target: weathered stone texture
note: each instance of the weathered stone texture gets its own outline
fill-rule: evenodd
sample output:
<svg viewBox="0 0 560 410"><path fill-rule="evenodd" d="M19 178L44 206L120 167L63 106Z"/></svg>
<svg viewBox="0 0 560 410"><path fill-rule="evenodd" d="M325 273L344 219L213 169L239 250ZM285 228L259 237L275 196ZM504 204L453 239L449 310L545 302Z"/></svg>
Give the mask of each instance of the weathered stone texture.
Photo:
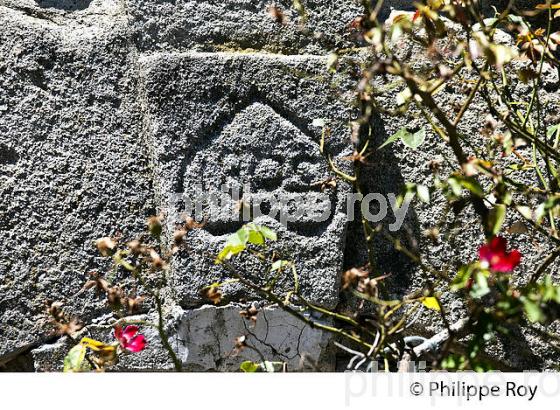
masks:
<svg viewBox="0 0 560 410"><path fill-rule="evenodd" d="M96 238L116 233L116 229L136 230L152 207L149 166L141 137L139 107L135 98L136 78L134 61L123 20L113 16L84 21L64 21L53 13L52 20L39 15L0 6L0 150L0 353L0 357L37 341L47 332L42 315L45 300L71 300L83 285L86 271L97 266L93 243ZM69 313L91 318L99 308L91 295L84 294L68 305Z"/></svg>
<svg viewBox="0 0 560 410"><path fill-rule="evenodd" d="M169 223L180 222L181 206L168 203L173 194L179 193L192 201L200 185L203 194L220 192L221 186L238 187L249 186L251 193L278 197L290 193L305 193L308 202L320 193L320 185L329 175L326 163L319 151L320 128L310 127L315 118L328 118L333 130L333 137L327 142L333 154L341 154L348 135L346 126L351 114L343 95L334 95L329 87L333 78L325 74L326 59L318 57L306 57L189 53L185 54L161 54L141 61L145 72L147 110L154 155L156 191L164 209L172 218ZM313 302L328 306L336 306L344 245L346 220L344 198L345 186L341 184L329 193L330 218L323 222L314 222L310 215L303 215L285 228L275 219L264 215L253 220L276 229L280 236L279 245L284 254L296 256L303 291ZM210 214L206 227L189 235L190 252L184 258L178 257L174 269L174 289L180 298L179 302L186 307L203 303L198 291L204 286L228 275L226 271L213 267L212 255L217 255L227 236L244 224L235 217L235 201L229 201L228 207L214 207L221 215ZM241 289L236 285L228 288L235 295Z"/></svg>
<svg viewBox="0 0 560 410"><path fill-rule="evenodd" d="M266 0L232 0L228 1L188 0L169 1L153 0L127 0L127 6L132 19L132 25L141 50L182 50L195 48L201 50L246 49L265 50L291 54L324 52L325 49L342 48L350 45L349 25L361 12L361 7L354 0L320 0L307 5L306 23L303 27L303 20L293 8L291 0L281 0L274 3L281 10L287 19L285 24L280 24L273 19L267 9L273 3Z"/></svg>
<svg viewBox="0 0 560 410"><path fill-rule="evenodd" d="M70 344L67 339L51 340L42 305L48 299L66 301L66 310L92 324L83 333L109 342L113 319L92 291L78 294L90 269L104 271L107 267L94 250L93 240L120 232L126 239L142 231L145 217L159 210L167 210L169 230L183 212L182 204L170 202L174 194L191 193L200 184L206 188L249 183L252 193L302 193L312 198L329 172L317 148L321 130L312 126L314 119L325 118L333 131L326 145L337 161L350 153L348 121L354 117L352 82L345 76L326 72L329 51L352 45L351 21L362 12L358 1L308 0L308 28L286 0L275 2L287 15L285 26L272 20L265 0L0 0L0 255L0 363L29 348L37 371L59 370ZM238 314L238 305L208 306L198 293L201 287L228 276L205 255L217 253L227 236L239 226L226 211L189 236L192 253L175 257L171 271L171 286L166 291L169 315L168 330L187 371L236 370L242 360L261 360L251 348L232 356L234 339L243 334L271 360L287 360L291 369L313 370L312 362L329 371L334 364L329 337L274 309L266 310L253 329ZM342 184L327 192L335 213L324 223L311 222L305 214L284 229L276 219L264 217L255 220L279 231L278 249L296 258L303 293L316 303L331 307L338 303L339 276L343 268L361 265L366 262L359 221L348 226L343 200L347 187ZM430 207L415 203L397 237L409 244L418 241L435 265L453 269L474 258L482 237L472 215L463 215L446 225L456 241L429 243L421 233L437 223L444 210L444 199L435 196ZM430 184L429 162L450 155L431 133L422 147L413 153L398 143L375 153L362 177L366 192L396 193L408 182ZM514 328L515 342L498 341L491 352L519 368L551 367L558 359L530 330ZM392 274L387 281L396 297L423 284L423 275L386 241L377 241L379 270ZM145 353L123 357L118 370L169 370L171 366L154 330L146 327L149 347ZM404 125L412 130L423 125L417 111L400 118L374 118L372 126L379 144ZM539 238L520 233L510 240L525 255L522 271L538 262L548 249ZM548 121L558 109L558 72L547 67L542 98ZM477 136L487 113L478 99L473 113L466 116L460 129L468 136ZM438 101L450 109L464 98L465 90L451 84L438 94ZM428 336L441 329L441 323L428 311L414 331ZM399 54L420 67L427 64L410 41L399 45ZM233 284L224 289L226 303L256 297ZM411 1L387 1L380 16L387 17L391 8L410 9ZM446 293L452 320L460 316L464 307ZM394 106L396 88L381 97L385 106ZM515 95L527 95L527 86L515 85Z"/></svg>

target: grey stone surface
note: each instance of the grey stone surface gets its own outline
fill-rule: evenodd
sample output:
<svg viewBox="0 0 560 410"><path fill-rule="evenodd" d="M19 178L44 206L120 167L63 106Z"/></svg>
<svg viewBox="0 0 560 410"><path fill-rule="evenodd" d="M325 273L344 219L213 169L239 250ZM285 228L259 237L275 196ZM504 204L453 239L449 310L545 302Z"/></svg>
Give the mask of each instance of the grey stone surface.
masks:
<svg viewBox="0 0 560 410"><path fill-rule="evenodd" d="M349 132L346 125L353 114L343 95L333 95L329 85L337 79L325 74L326 59L321 57L250 54L244 55L205 53L168 54L162 53L142 60L150 138L153 145L156 189L160 203L169 216L171 227L179 221L185 207L169 202L176 192L191 199L201 184L203 193L218 192L223 183L232 188L249 184L251 194L265 196L304 192L308 204L319 195L319 183L328 177L326 160L320 155L318 141L321 129L312 127L313 119L326 118L332 126L332 138L328 140L329 151L338 156L343 155ZM285 227L276 220L264 215L253 222L270 226L279 233L279 248L287 257L296 258L303 293L316 303L331 307L336 305L345 238L346 219L344 197L345 185L340 185L325 194L332 207L329 218L323 222L314 222L307 213ZM226 237L243 225L235 215L234 204L231 200L218 216L209 215L207 226L189 234L189 245L193 252L176 258L173 269L173 288L183 307L195 306L205 302L199 294L201 288L229 276L223 268L213 266L213 259L225 242ZM228 284L226 297L239 297L240 286ZM259 274L253 268L249 273Z"/></svg>
<svg viewBox="0 0 560 410"><path fill-rule="evenodd" d="M143 50L159 50L163 49L180 50L195 48L201 50L247 49L266 50L290 54L307 53L321 53L326 49L343 48L349 45L351 36L348 25L363 12L357 1L349 0L322 0L305 3L307 10L307 23L303 29L302 20L291 6L292 0L282 0L274 2L263 0L232 0L225 2L220 1L192 0L165 1L157 0L127 0L127 5L139 47ZM282 11L287 19L286 24L279 24L266 9L273 3Z"/></svg>
<svg viewBox="0 0 560 410"><path fill-rule="evenodd" d="M83 285L86 271L98 267L93 241L97 238L114 234L121 228L126 235L141 228L152 204L148 160L140 135L141 120L139 106L135 98L136 78L133 53L130 48L124 20L116 17L110 7L102 14L82 20L64 20L56 13L49 16L0 6L0 140L0 357L37 342L50 333L43 314L45 300L70 300L67 306L69 314L79 315L86 319L96 316L101 308L91 293L72 300Z"/></svg>

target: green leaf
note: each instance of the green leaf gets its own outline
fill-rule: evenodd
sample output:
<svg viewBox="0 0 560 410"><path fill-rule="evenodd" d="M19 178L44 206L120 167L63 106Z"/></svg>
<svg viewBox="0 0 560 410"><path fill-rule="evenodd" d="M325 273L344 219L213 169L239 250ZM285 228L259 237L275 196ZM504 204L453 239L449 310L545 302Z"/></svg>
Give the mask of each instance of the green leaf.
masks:
<svg viewBox="0 0 560 410"><path fill-rule="evenodd" d="M272 241L276 241L277 239L277 234L271 229L265 226L258 226L260 232L265 238L270 240Z"/></svg>
<svg viewBox="0 0 560 410"><path fill-rule="evenodd" d="M462 189L466 189L475 195L481 198L485 196L484 191L480 185L475 179L471 177L467 177L459 175L454 175L449 178L448 182L455 195L460 196L462 193Z"/></svg>
<svg viewBox="0 0 560 410"><path fill-rule="evenodd" d="M414 133L410 133L405 126L398 131L387 139L378 149L381 149L388 145L389 145L398 140L402 140L403 143L408 147L414 150L418 148L424 141L426 136L426 129L422 128L418 131Z"/></svg>
<svg viewBox="0 0 560 410"><path fill-rule="evenodd" d="M224 247L218 255L215 261L216 264L219 264L242 252L246 249L248 243L259 246L264 244L266 238L273 241L277 240L277 236L275 232L265 226L261 226L251 223L242 227L235 233L229 236Z"/></svg>
<svg viewBox="0 0 560 410"><path fill-rule="evenodd" d="M425 128L421 128L420 130L412 134L408 133L402 136L401 138L404 144L410 148L414 150L416 150L424 141L426 136L426 132Z"/></svg>
<svg viewBox="0 0 560 410"><path fill-rule="evenodd" d="M507 207L503 204L496 204L494 208L490 212L489 218L490 230L493 235L497 235L499 232L505 220Z"/></svg>
<svg viewBox="0 0 560 410"><path fill-rule="evenodd" d="M80 343L72 348L64 358L64 365L63 372L79 372L84 370L83 365L87 348L86 346Z"/></svg>
<svg viewBox="0 0 560 410"><path fill-rule="evenodd" d="M461 196L463 188L458 179L454 177L450 177L447 182L448 182L450 188L455 196Z"/></svg>
<svg viewBox="0 0 560 410"><path fill-rule="evenodd" d="M247 230L243 227L233 234L229 236L224 247L214 262L217 264L229 259L245 250L249 238L249 234Z"/></svg>
<svg viewBox="0 0 560 410"><path fill-rule="evenodd" d="M538 304L524 297L523 296L522 301L524 306L525 312L527 315L528 319L532 322L540 322L544 320L544 315L541 309Z"/></svg>
<svg viewBox="0 0 560 410"><path fill-rule="evenodd" d="M472 271L473 269L471 265L463 265L459 270L457 274L453 280L451 284L451 290L455 292L459 290L464 289L472 276Z"/></svg>
<svg viewBox="0 0 560 410"><path fill-rule="evenodd" d="M257 372L258 369L259 371L260 365L251 361L244 361L240 366L240 370L241 370L246 373L252 373Z"/></svg>
<svg viewBox="0 0 560 410"><path fill-rule="evenodd" d="M559 124L552 126L548 127L547 132L547 139L552 139L556 134L556 138L558 138L560 135L560 124Z"/></svg>
<svg viewBox="0 0 560 410"><path fill-rule="evenodd" d="M265 239L261 232L254 230L250 230L248 234L248 242L255 245L261 245L265 243Z"/></svg>
<svg viewBox="0 0 560 410"><path fill-rule="evenodd" d="M449 355L442 360L442 368L448 370L457 370L459 369L465 364L466 360L465 356L457 354L450 353Z"/></svg>
<svg viewBox="0 0 560 410"><path fill-rule="evenodd" d="M487 279L485 272L481 271L477 271L475 274L475 280L472 288L470 292L471 297L475 299L480 298L488 294L490 290L488 286Z"/></svg>
<svg viewBox="0 0 560 410"><path fill-rule="evenodd" d="M388 145L389 145L398 140L402 139L403 135L408 134L408 133L407 129L403 127L398 131L387 139L382 145L377 148L381 149Z"/></svg>

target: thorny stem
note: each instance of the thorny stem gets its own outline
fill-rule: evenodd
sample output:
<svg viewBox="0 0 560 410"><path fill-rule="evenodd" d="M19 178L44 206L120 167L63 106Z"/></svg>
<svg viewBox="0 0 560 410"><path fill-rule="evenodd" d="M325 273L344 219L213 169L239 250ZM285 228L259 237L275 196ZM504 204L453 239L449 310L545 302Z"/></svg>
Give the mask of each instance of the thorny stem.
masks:
<svg viewBox="0 0 560 410"><path fill-rule="evenodd" d="M250 289L262 295L272 302L276 304L289 314L302 321L312 328L320 329L330 333L337 334L347 339L357 343L366 348L371 348L370 344L364 341L359 337L349 333L341 329L316 322L301 313L284 301L284 300L273 293L260 287L244 277L238 272L236 268L226 261L222 261L222 263L234 277L238 279L241 283Z"/></svg>

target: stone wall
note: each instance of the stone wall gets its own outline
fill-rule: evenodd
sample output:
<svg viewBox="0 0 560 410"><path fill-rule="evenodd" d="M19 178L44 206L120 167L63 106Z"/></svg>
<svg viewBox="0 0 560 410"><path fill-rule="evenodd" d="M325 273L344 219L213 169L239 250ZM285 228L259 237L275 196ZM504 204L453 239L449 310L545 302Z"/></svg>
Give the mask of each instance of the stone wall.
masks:
<svg viewBox="0 0 560 410"><path fill-rule="evenodd" d="M329 51L353 44L349 24L362 12L358 2L350 0L309 0L306 28L287 0L275 2L286 11L287 23L282 26L269 17L266 0L0 0L0 134L0 365L24 353L36 371L60 370L70 341L52 337L44 313L45 300L64 300L69 312L92 324L85 331L103 341L111 318L94 292L81 293L87 272L108 267L94 249L93 240L118 233L129 238L143 230L146 217L165 209L175 218L181 211L170 205L171 195L192 190L198 183L215 186L231 178L254 176L252 189L273 192L303 188L327 175L326 166L318 153L319 129L312 127L313 119L328 118L333 130L330 148L337 158L350 154L348 121L354 116L352 82L343 76L326 71ZM265 310L266 319L249 331L237 312L240 302L251 296L235 285L225 289L228 306L212 307L199 297L200 287L227 275L204 260L190 257L176 260L171 268L172 288L167 303L171 339L188 371L237 370L241 361L259 359L250 351L231 356L235 338L243 332L272 359L287 360L293 370L334 370L335 358L330 336L309 328L276 309ZM348 223L341 203L346 188L342 184L331 197L335 212L324 224L316 225L305 219L285 229L273 219L261 221L279 231L287 249L295 255L304 293L316 303L330 308L337 304L342 269L365 262L358 223ZM399 146L379 154L366 178L370 192L397 193L406 181L423 182L429 174L426 163L442 154L434 136L429 137L425 148L413 157ZM422 285L416 270L386 243L378 243L381 269L393 273L393 287L396 294ZM128 357L118 365L124 370L164 370L171 367L155 332L148 331L149 349L141 355ZM190 239L196 252L215 251L236 226L227 220L216 220ZM435 245L430 250L436 263L473 256L482 236L473 226L465 228L460 251ZM532 335L520 330L525 341L523 353L511 364L522 368L539 356L541 368L557 359ZM438 217L433 209L417 207L408 216L401 234L417 236ZM374 125L380 142L404 124L414 124L415 118L377 119ZM546 251L533 249L534 238L519 238L517 244L528 254L527 265ZM441 327L426 313L419 332L430 335ZM557 72L549 73L551 107L556 104ZM474 114L465 127L477 131L484 116ZM383 12L386 17L391 7L406 8L410 2L388 2ZM460 98L461 90L448 90L443 98ZM498 345L495 354L506 355L510 347ZM413 54L413 49L404 44L403 51Z"/></svg>

